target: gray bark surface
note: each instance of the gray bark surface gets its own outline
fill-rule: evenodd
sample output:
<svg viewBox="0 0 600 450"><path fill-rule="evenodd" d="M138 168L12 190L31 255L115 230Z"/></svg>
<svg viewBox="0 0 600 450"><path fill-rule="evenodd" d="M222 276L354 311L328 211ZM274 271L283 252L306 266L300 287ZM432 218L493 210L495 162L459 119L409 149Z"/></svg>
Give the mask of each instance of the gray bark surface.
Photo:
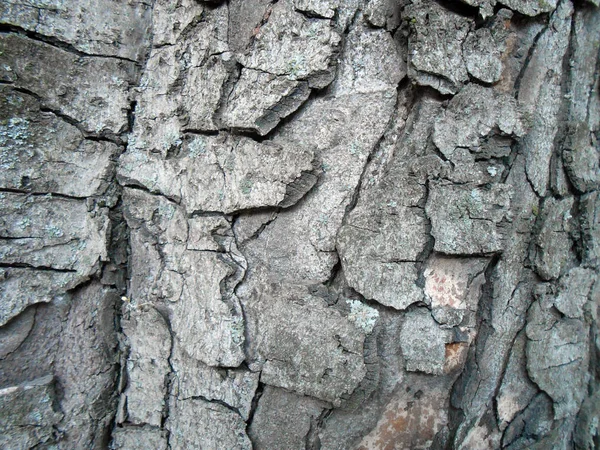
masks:
<svg viewBox="0 0 600 450"><path fill-rule="evenodd" d="M495 449L600 449L600 12L598 0L5 0L0 3L0 447L7 449L279 449L284 450Z"/></svg>

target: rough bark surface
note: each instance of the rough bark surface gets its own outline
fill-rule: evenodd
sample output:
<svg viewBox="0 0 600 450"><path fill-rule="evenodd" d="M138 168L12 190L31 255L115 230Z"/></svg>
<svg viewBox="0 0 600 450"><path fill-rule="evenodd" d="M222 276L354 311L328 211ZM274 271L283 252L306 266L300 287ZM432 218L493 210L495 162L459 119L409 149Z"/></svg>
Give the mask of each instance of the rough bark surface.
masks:
<svg viewBox="0 0 600 450"><path fill-rule="evenodd" d="M0 4L0 447L7 449L459 449L600 449L600 55L600 11L597 0L3 0Z"/></svg>

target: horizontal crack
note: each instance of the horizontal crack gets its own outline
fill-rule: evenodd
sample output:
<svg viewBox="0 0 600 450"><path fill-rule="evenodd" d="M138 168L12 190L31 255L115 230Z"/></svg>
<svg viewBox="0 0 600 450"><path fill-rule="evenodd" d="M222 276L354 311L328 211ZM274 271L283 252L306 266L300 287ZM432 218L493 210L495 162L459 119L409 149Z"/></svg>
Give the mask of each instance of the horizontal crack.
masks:
<svg viewBox="0 0 600 450"><path fill-rule="evenodd" d="M53 197L59 198L78 201L85 200L90 197L84 196L81 197L58 193L52 192L43 192L31 191L20 189L12 188L0 187L0 193L4 193L19 194L35 196L40 197Z"/></svg>
<svg viewBox="0 0 600 450"><path fill-rule="evenodd" d="M0 262L0 268L23 268L36 270L41 271L55 272L64 273L75 273L78 271L71 269L61 269L52 267L44 266L36 266L31 264L23 263L4 263Z"/></svg>
<svg viewBox="0 0 600 450"><path fill-rule="evenodd" d="M109 58L132 63L139 65L137 61L127 58L121 56L86 53L78 49L70 43L62 41L54 37L31 31L25 29L16 25L0 24L0 32L5 34L10 33L18 34L26 37L32 40L44 43L51 46L76 55L82 57Z"/></svg>

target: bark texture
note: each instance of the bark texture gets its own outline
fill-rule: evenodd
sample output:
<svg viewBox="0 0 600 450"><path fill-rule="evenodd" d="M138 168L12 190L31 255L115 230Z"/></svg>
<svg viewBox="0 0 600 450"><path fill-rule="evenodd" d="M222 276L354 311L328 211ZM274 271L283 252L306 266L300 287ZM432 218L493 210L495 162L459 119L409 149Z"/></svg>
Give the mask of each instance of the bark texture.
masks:
<svg viewBox="0 0 600 450"><path fill-rule="evenodd" d="M600 12L597 0L68 0L3 0L0 4L0 447L8 449L466 449L600 449L600 170Z"/></svg>

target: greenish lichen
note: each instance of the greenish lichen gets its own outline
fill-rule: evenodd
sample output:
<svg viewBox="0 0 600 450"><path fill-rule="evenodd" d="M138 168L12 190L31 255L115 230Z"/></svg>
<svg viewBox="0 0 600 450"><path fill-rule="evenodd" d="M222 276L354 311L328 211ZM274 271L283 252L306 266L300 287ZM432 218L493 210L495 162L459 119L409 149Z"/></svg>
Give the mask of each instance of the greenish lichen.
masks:
<svg viewBox="0 0 600 450"><path fill-rule="evenodd" d="M162 144L163 151L168 151L171 149L180 147L182 143L178 132L174 130L170 130L165 133L164 140Z"/></svg>
<svg viewBox="0 0 600 450"><path fill-rule="evenodd" d="M161 204L158 209L159 214L163 217L168 220L170 220L174 217L175 213L175 208L173 205L169 204Z"/></svg>
<svg viewBox="0 0 600 450"><path fill-rule="evenodd" d="M23 231L31 226L31 222L30 218L26 217L25 217L18 223L19 229L20 227Z"/></svg>
<svg viewBox="0 0 600 450"><path fill-rule="evenodd" d="M291 59L288 63L286 72L294 78L298 78L305 75L306 67L306 62L304 56L300 55L297 55Z"/></svg>
<svg viewBox="0 0 600 450"><path fill-rule="evenodd" d="M360 147L358 143L357 142L353 142L349 147L349 151L351 155L355 156L360 154Z"/></svg>
<svg viewBox="0 0 600 450"><path fill-rule="evenodd" d="M64 236L64 232L58 227L53 225L50 225L45 228L48 235L53 238L60 238L60 237Z"/></svg>
<svg viewBox="0 0 600 450"><path fill-rule="evenodd" d="M244 332L245 330L243 318L241 316L237 316L232 318L231 333L232 342L237 345L242 343L244 339Z"/></svg>
<svg viewBox="0 0 600 450"><path fill-rule="evenodd" d="M379 312L375 309L357 300L347 299L345 300L350 307L350 313L348 316L349 320L368 334L372 332L379 317Z"/></svg>
<svg viewBox="0 0 600 450"><path fill-rule="evenodd" d="M248 195L251 193L253 185L254 184L252 180L248 178L244 178L240 184L240 186L241 190L244 195Z"/></svg>
<svg viewBox="0 0 600 450"><path fill-rule="evenodd" d="M189 143L188 147L189 155L194 158L196 158L206 153L206 145L203 139L201 138L197 138Z"/></svg>

